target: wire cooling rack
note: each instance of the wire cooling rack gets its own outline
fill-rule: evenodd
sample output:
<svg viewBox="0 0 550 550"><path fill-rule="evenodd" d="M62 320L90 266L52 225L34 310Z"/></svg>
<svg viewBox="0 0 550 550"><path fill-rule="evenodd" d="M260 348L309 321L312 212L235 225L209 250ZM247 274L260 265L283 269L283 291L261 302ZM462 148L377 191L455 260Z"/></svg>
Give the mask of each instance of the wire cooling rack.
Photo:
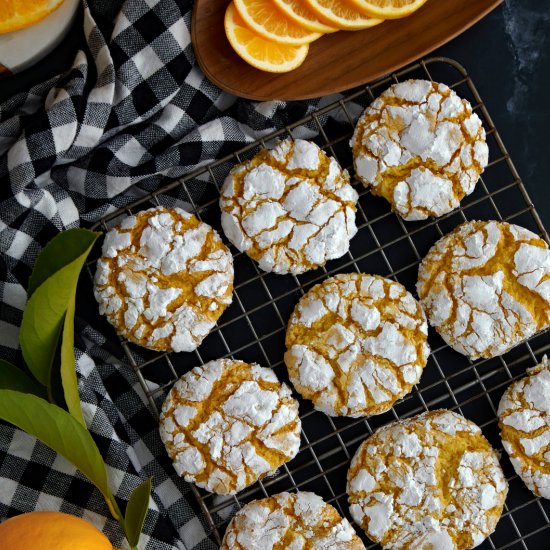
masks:
<svg viewBox="0 0 550 550"><path fill-rule="evenodd" d="M106 230L114 225L121 216L162 203L166 197L184 197L199 218L220 230L219 188L231 166L253 156L261 146L271 146L276 138L307 137L315 141L352 173L353 169L349 141L356 121L363 109L392 83L411 78L423 78L445 83L471 102L485 125L490 152L490 163L473 193L463 201L461 208L436 220L407 223L391 212L388 203L357 185L360 195L357 214L358 233L351 242L350 252L341 259L329 262L326 267L298 276L265 274L243 253L235 253L234 302L221 318L217 327L195 352L175 354L149 352L125 341L121 343L156 414L170 386L184 373L194 366L219 357L233 357L273 368L280 379L289 382L283 361L285 328L290 315L299 298L311 287L331 275L353 271L379 274L397 280L414 292L419 262L436 240L466 220L481 219L505 220L524 226L548 240L548 236L481 98L465 69L451 59L433 58L417 63L348 95L225 158L203 167L101 220L96 226ZM332 418L313 410L309 402L299 399L303 430L301 450L297 457L274 474L233 497L220 497L191 487L211 529L210 538L220 544L229 519L244 503L286 490L308 490L316 492L351 520L345 491L346 475L350 460L360 443L381 425L434 408L446 408L457 411L478 424L495 448L502 450L496 415L500 397L511 381L521 377L527 368L536 365L550 346L550 333L545 331L501 357L473 362L450 349L434 331L430 330L431 355L419 385L387 413L365 419ZM504 452L501 460L510 486L506 508L495 532L480 548L537 550L549 548L550 502L534 498L514 472ZM355 526L368 549L377 547ZM200 200L195 198L197 186L201 189Z"/></svg>

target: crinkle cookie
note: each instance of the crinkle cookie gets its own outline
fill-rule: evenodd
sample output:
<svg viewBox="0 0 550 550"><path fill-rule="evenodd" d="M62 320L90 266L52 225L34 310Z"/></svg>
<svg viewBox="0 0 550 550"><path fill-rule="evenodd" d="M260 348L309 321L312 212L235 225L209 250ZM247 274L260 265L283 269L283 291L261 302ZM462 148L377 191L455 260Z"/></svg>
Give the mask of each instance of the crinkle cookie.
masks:
<svg viewBox="0 0 550 550"><path fill-rule="evenodd" d="M351 515L372 540L389 550L465 550L477 546L494 531L501 515L508 489L496 452L482 434L478 426L456 413L444 409L425 413L409 419L392 423L379 429L360 446L352 461L348 474L347 490L349 497Z"/></svg>
<svg viewBox="0 0 550 550"><path fill-rule="evenodd" d="M122 336L137 344L151 349L165 351L193 351L198 347L232 300L233 280L233 261L230 253L215 230L192 215L178 208L170 209L160 207L150 209L128 217L106 234L100 259L97 263L94 293L101 311Z"/></svg>
<svg viewBox="0 0 550 550"><path fill-rule="evenodd" d="M493 357L503 354L538 331L550 326L550 253L546 242L533 233L519 226L497 221L473 221L464 223L440 239L430 250L420 265L417 291L430 323L451 347L472 359Z"/></svg>
<svg viewBox="0 0 550 550"><path fill-rule="evenodd" d="M550 365L545 355L542 363L535 367L527 370L527 376L513 383L503 395L499 405L498 413L503 445L508 454L516 472L535 495L550 499Z"/></svg>
<svg viewBox="0 0 550 550"><path fill-rule="evenodd" d="M349 182L349 174L339 166L338 162L313 143L298 139L294 141L287 139L278 143L273 150L263 149L252 159L234 167L224 182L221 192L222 227L228 239L239 249L255 260L264 271L286 274L299 274L323 265L329 260L341 257L348 251L350 239L356 234L355 213L358 195Z"/></svg>
<svg viewBox="0 0 550 550"><path fill-rule="evenodd" d="M488 150L485 131L479 118L467 100L462 99L446 85L422 80L409 80L392 86L370 105L359 120L350 144L353 150L354 164L357 178L376 195L385 198L403 219L411 221L440 216L458 207L463 198L473 192L480 175L488 164Z"/></svg>
<svg viewBox="0 0 550 550"><path fill-rule="evenodd" d="M304 398L312 400L315 408L330 415L359 417L382 413L390 409L395 402L409 392L420 379L429 355L427 340L427 321L421 306L401 284L378 276L354 273L337 275L312 288L298 303L289 322L286 335L287 352L284 357L293 386Z"/></svg>
<svg viewBox="0 0 550 550"><path fill-rule="evenodd" d="M234 517L227 528L220 550L298 550L306 549L317 550L364 550L364 546L347 519L341 517L334 507L324 502L320 496L310 492L302 492L292 493L285 492L246 504Z"/></svg>
<svg viewBox="0 0 550 550"><path fill-rule="evenodd" d="M219 359L194 368L179 379L169 393L163 405L160 420L160 435L179 475L205 489L221 495L234 494L274 471L295 456L299 450L301 424L298 414L298 403L292 396L288 386L280 383L271 369L230 359Z"/></svg>

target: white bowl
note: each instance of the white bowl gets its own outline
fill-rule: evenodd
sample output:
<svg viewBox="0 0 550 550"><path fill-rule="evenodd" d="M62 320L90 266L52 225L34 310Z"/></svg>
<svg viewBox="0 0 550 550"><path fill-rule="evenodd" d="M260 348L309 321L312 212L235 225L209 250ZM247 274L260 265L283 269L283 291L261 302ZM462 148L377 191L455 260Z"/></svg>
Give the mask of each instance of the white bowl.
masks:
<svg viewBox="0 0 550 550"><path fill-rule="evenodd" d="M60 7L37 23L29 27L9 33L0 34L0 74L3 69L13 73L22 71L40 60L58 45L70 29L81 0L64 0Z"/></svg>

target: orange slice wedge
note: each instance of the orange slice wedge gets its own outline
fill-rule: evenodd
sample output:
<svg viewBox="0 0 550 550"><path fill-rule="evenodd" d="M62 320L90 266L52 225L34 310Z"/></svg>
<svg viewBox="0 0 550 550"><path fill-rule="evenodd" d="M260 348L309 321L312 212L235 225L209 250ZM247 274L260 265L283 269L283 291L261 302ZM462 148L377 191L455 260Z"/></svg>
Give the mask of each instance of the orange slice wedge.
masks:
<svg viewBox="0 0 550 550"><path fill-rule="evenodd" d="M336 27L327 25L321 21L311 9L307 5L304 0L272 0L273 2L286 16L297 24L313 32L330 33L340 30Z"/></svg>
<svg viewBox="0 0 550 550"><path fill-rule="evenodd" d="M352 7L372 17L387 19L399 18L407 16L411 14L422 6L428 0L344 0Z"/></svg>
<svg viewBox="0 0 550 550"><path fill-rule="evenodd" d="M296 45L300 45L312 42L321 36L321 33L313 32L295 23L287 17L275 6L271 0L234 0L235 7L246 25L252 30L261 36L269 40L283 44Z"/></svg>
<svg viewBox="0 0 550 550"><path fill-rule="evenodd" d="M47 16L62 4L63 0L0 0L0 34L10 32L30 26Z"/></svg>
<svg viewBox="0 0 550 550"><path fill-rule="evenodd" d="M232 47L242 59L254 67L264 71L276 73L288 72L300 66L306 58L309 48L307 44L296 46L281 44L267 40L249 29L240 16L232 2L228 6L225 15L224 23L226 35Z"/></svg>
<svg viewBox="0 0 550 550"><path fill-rule="evenodd" d="M324 23L335 26L340 29L345 30L358 30L368 28L376 25L382 23L383 19L372 18L352 7L343 0L304 0L307 4Z"/></svg>

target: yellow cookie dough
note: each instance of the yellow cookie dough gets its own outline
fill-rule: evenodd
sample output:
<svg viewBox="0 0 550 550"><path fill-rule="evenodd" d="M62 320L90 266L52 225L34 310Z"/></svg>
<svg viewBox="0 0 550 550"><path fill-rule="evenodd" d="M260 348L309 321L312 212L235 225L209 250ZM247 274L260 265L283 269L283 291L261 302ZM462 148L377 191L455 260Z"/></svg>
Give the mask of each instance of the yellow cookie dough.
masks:
<svg viewBox="0 0 550 550"><path fill-rule="evenodd" d="M353 150L354 164L357 178L376 195L389 201L393 209L407 221L421 220L431 217L438 217L458 207L463 197L473 192L480 175L488 164L488 150L485 131L479 118L468 101L462 99L446 85L424 80L409 80L392 86L370 105L359 120L350 144Z"/></svg>
<svg viewBox="0 0 550 550"><path fill-rule="evenodd" d="M347 519L341 517L334 507L324 502L321 497L312 492L299 492L293 494L285 492L246 504L234 517L228 527L220 550L257 550L261 548L273 550L364 550L364 546Z"/></svg>
<svg viewBox="0 0 550 550"><path fill-rule="evenodd" d="M495 529L502 512L508 489L496 452L482 434L478 426L456 413L445 410L436 410L384 426L363 442L353 458L348 474L347 490L349 497L351 515L372 540L389 550L466 550L481 544Z"/></svg>
<svg viewBox="0 0 550 550"><path fill-rule="evenodd" d="M151 349L165 351L192 351L197 348L232 300L233 280L233 262L231 254L214 229L180 208L168 209L159 206L128 217L106 234L100 259L97 264L94 293L101 311L122 336L137 344Z"/></svg>
<svg viewBox="0 0 550 550"><path fill-rule="evenodd" d="M281 141L271 150L263 149L252 159L234 167L223 184L220 201L222 227L227 238L239 249L256 261L262 270L282 274L299 274L323 265L329 260L341 257L348 251L350 239L356 234L355 213L358 196L355 190L351 187L347 171L342 169L334 158L330 157L314 143L298 139L288 140Z"/></svg>
<svg viewBox="0 0 550 550"><path fill-rule="evenodd" d="M385 412L399 399L409 392L419 380L429 355L426 318L421 306L401 284L379 276L353 273L335 276L312 288L298 303L287 326L285 362L293 385L304 398L312 400L315 408L333 416L366 416Z"/></svg>
<svg viewBox="0 0 550 550"><path fill-rule="evenodd" d="M508 454L516 472L535 495L550 499L550 365L545 355L541 364L533 368L527 370L527 376L511 384L502 396L498 409L499 423L503 445Z"/></svg>
<svg viewBox="0 0 550 550"><path fill-rule="evenodd" d="M472 359L494 357L502 354L550 324L550 252L546 242L533 233L519 226L497 221L473 221L464 223L440 239L430 250L420 265L417 291L430 323L451 347Z"/></svg>
<svg viewBox="0 0 550 550"><path fill-rule="evenodd" d="M288 386L280 383L271 369L230 359L220 359L194 368L179 379L169 393L163 405L160 420L160 435L179 475L205 489L221 495L234 494L269 474L294 457L299 450L301 424L298 414L298 403L292 396Z"/></svg>

